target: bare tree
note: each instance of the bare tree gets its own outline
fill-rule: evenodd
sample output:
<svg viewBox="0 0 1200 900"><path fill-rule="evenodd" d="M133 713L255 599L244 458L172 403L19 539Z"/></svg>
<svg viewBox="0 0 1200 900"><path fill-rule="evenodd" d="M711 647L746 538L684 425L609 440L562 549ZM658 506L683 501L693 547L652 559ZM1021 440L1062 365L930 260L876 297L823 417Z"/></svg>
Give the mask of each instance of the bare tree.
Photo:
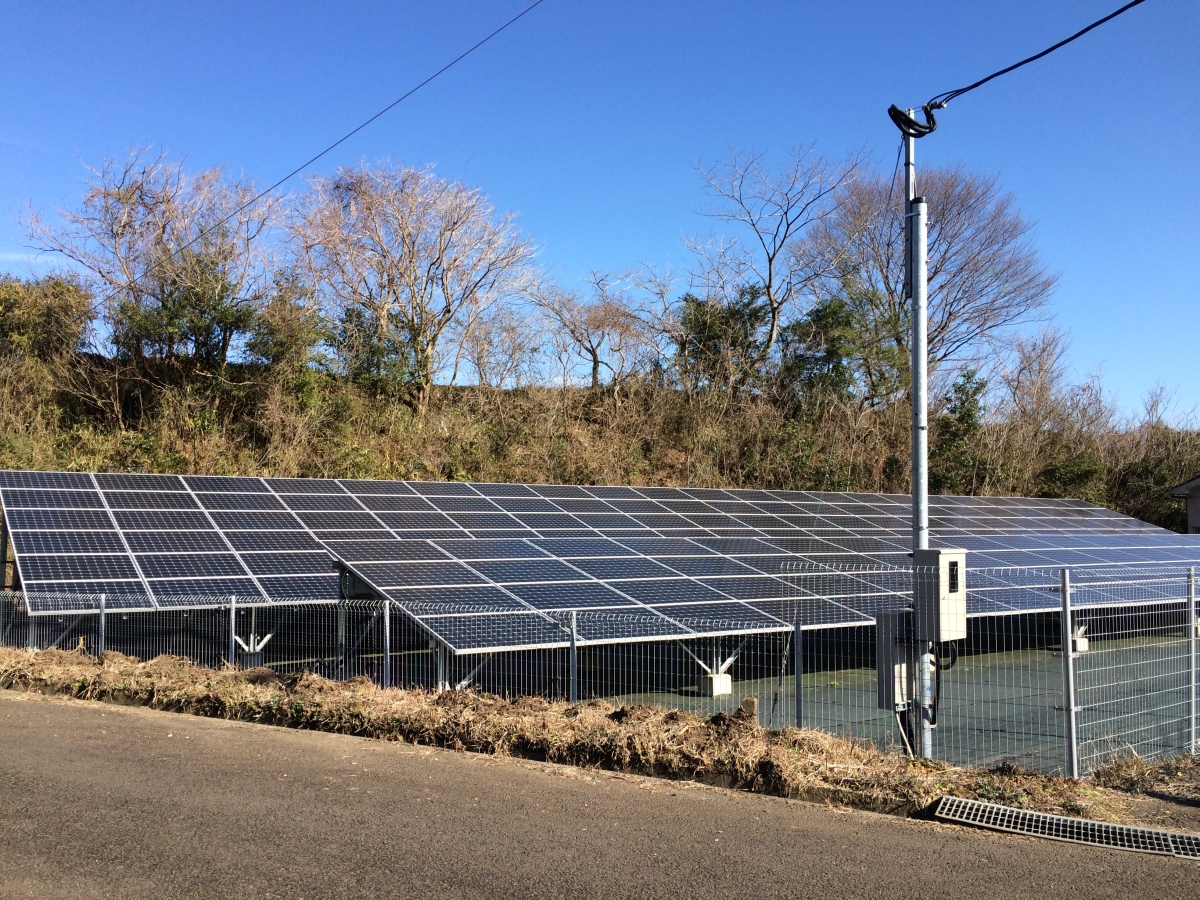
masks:
<svg viewBox="0 0 1200 900"><path fill-rule="evenodd" d="M584 363L593 389L599 388L605 377L605 369L610 383L618 384L630 375L640 355L647 347L647 326L645 320L633 304L628 291L623 289L613 277L602 273L591 273L592 297L586 300L579 292L567 290L556 284L543 284L532 296L532 300L545 314L568 352Z"/></svg>
<svg viewBox="0 0 1200 900"><path fill-rule="evenodd" d="M805 293L811 284L840 260L795 253L795 246L805 235L835 212L841 190L852 184L862 164L858 157L834 164L807 147L790 152L784 165L772 170L761 153L732 154L721 164L700 170L707 189L717 202L703 213L735 227L734 234L722 234L688 241L698 263L693 276L693 289L702 299L736 297L740 291L750 286L760 291L767 313L766 333L759 352L764 361L777 342L785 311Z"/></svg>
<svg viewBox="0 0 1200 900"><path fill-rule="evenodd" d="M222 378L232 350L247 337L255 316L272 289L272 255L267 238L276 217L276 203L268 198L258 199L252 183L230 180L217 168L191 174L181 163L140 150L91 170L91 179L79 208L60 210L56 222L30 209L25 224L34 247L61 255L83 271L85 284L95 297L102 326L93 332L95 354L107 361L108 380L86 379L91 398L124 426L128 417L141 414L140 404L131 409L126 388L131 382L157 388L201 376Z"/></svg>
<svg viewBox="0 0 1200 900"><path fill-rule="evenodd" d="M395 361L397 354L408 357L402 362L413 390L412 405L421 419L426 414L438 365L442 339L458 320L469 334L473 321L491 306L517 295L526 287L533 260L534 246L516 230L512 214L498 216L487 198L477 189L435 177L429 170L382 164L375 168L340 169L333 179L316 179L293 228L296 242L329 306L344 329L355 333L343 339L357 343L373 358Z"/></svg>
<svg viewBox="0 0 1200 900"><path fill-rule="evenodd" d="M931 219L928 242L929 324L930 362L969 361L1010 334L1008 327L1038 318L1057 280L1046 271L1028 238L1032 225L1013 208L1013 198L999 191L996 177L977 176L957 168L924 170L917 190L928 199ZM882 359L889 357L906 366L909 342L909 312L903 293L902 193L900 187L885 176L877 175L840 185L833 213L817 225L796 252L804 267L822 272L812 286L819 302L835 299L845 304L858 329L864 354Z"/></svg>
<svg viewBox="0 0 1200 900"><path fill-rule="evenodd" d="M531 380L536 358L540 350L538 336L534 326L515 307L499 306L476 318L472 326L460 339L461 354L480 386L497 389L522 387Z"/></svg>

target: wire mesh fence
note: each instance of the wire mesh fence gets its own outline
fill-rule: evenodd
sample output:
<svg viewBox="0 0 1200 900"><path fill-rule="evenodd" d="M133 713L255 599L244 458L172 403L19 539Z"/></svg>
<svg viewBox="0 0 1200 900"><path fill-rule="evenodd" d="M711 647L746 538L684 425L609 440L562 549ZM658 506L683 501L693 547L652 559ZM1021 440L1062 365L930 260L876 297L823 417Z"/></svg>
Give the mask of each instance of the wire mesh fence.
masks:
<svg viewBox="0 0 1200 900"><path fill-rule="evenodd" d="M787 597L725 605L705 612L705 636L691 634L686 610L677 611L678 633L646 633L651 621L663 630L662 617L607 610L493 612L456 604L403 606L395 601L352 598L333 603L251 605L226 597L169 610L142 611L82 596L69 612L31 613L21 592L0 593L0 644L11 647L121 653L146 660L167 653L207 666L268 667L278 672L310 671L332 679L367 678L383 686L437 690L468 689L507 697L660 706L705 715L753 710L762 726L802 726L918 753L929 690L929 755L959 765L993 766L1007 762L1052 773L1085 775L1116 755L1135 753L1148 760L1196 750L1198 660L1194 580L1187 569L970 570L965 574L973 611L963 640L923 645L911 639L912 590L919 568L806 566L782 571Z"/></svg>

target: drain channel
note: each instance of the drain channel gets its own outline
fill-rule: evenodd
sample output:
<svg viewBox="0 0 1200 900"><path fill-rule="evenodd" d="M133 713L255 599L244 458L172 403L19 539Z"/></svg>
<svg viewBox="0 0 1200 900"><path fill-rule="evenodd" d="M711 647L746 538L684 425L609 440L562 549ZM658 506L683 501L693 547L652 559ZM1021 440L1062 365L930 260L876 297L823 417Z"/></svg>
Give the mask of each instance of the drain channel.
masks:
<svg viewBox="0 0 1200 900"><path fill-rule="evenodd" d="M996 830L1116 849L1171 856L1200 861L1200 836L1084 820L1013 808L981 801L946 796L941 799L935 812L938 819Z"/></svg>

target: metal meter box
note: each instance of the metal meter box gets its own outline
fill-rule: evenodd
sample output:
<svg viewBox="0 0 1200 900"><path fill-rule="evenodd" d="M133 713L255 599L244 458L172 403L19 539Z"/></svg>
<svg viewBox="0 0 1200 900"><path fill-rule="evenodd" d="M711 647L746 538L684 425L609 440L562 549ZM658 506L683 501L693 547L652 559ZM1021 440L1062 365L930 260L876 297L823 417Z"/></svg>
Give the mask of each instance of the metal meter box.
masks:
<svg viewBox="0 0 1200 900"><path fill-rule="evenodd" d="M909 709L917 693L916 680L919 674L919 651L912 636L912 610L906 609L880 612L876 619L877 707L892 712Z"/></svg>
<svg viewBox="0 0 1200 900"><path fill-rule="evenodd" d="M914 552L914 638L919 641L940 642L965 639L967 635L966 614L966 551L959 549L923 549Z"/></svg>

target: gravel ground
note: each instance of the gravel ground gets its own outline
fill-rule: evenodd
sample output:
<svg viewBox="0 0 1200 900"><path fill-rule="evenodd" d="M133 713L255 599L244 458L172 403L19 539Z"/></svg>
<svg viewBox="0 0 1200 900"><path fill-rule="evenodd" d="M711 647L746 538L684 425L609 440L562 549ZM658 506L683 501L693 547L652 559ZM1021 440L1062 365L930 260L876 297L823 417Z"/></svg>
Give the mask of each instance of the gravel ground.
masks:
<svg viewBox="0 0 1200 900"><path fill-rule="evenodd" d="M0 897L171 897L321 898L330 897L714 897L1199 897L1200 864L1001 835L683 784L129 708L0 692Z"/></svg>

